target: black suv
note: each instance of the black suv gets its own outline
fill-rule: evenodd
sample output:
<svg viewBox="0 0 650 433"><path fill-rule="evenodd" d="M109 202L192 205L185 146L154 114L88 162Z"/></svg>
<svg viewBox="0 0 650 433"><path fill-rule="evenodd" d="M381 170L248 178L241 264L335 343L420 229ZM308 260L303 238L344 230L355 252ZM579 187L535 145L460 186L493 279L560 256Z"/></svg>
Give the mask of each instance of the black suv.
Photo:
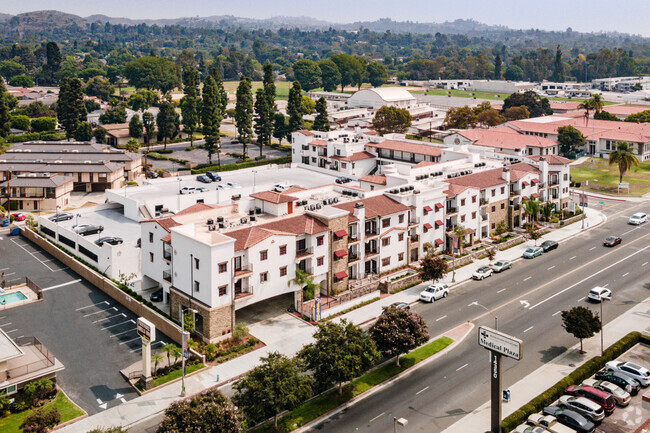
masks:
<svg viewBox="0 0 650 433"><path fill-rule="evenodd" d="M106 243L113 245L123 244L123 239L119 237L107 236L109 237L102 237L95 241L95 244L101 246L105 243Z"/></svg>
<svg viewBox="0 0 650 433"><path fill-rule="evenodd" d="M550 251L558 248L558 242L549 240L544 242L540 245L545 253Z"/></svg>

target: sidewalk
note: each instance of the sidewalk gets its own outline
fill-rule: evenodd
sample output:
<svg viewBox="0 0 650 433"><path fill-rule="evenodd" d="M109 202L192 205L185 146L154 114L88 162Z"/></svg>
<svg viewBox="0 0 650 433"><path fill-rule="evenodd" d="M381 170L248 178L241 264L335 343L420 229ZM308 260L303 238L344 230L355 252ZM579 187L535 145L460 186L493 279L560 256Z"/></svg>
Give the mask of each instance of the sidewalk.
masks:
<svg viewBox="0 0 650 433"><path fill-rule="evenodd" d="M511 402L502 405L503 418L508 416L535 397L566 376L576 368L593 357L600 355L600 333L584 341L584 349L586 353L582 355L578 353L579 343L572 347L561 355L542 366L509 388L511 392ZM632 331L641 331L650 329L650 297L605 326L604 346L608 347L615 342ZM475 432L483 432L490 428L490 402L488 401L442 432L444 433Z"/></svg>
<svg viewBox="0 0 650 433"><path fill-rule="evenodd" d="M289 314L285 314L250 326L250 333L265 343L265 347L214 367L210 367L186 379L186 395L190 396L206 389L235 379L258 365L260 357L265 356L270 352L277 351L290 356L294 355L302 346L311 342L314 327ZM163 411L173 402L180 399L181 383L176 382L79 421L57 431L69 433L89 431L94 428L116 425L128 427L155 416ZM418 300L423 283L340 316L334 320L346 319L357 325L373 320L381 314L383 307L399 301L411 303ZM551 240L562 241L583 232L579 221L567 227L545 234L542 240ZM470 279L473 272L477 267L488 264L488 259L482 259L460 269L456 272L456 285ZM533 245L533 241L528 241L497 254L496 259L514 260L520 257L526 248ZM592 209L586 209L585 230L595 227L606 220L604 214ZM443 280L451 285L451 274Z"/></svg>

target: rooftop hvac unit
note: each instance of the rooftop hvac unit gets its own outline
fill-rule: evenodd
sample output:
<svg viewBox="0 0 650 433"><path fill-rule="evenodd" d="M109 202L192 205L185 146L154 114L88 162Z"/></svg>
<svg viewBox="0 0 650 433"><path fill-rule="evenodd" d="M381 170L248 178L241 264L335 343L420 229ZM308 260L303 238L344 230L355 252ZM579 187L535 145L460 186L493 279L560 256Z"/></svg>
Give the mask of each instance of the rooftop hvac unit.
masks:
<svg viewBox="0 0 650 433"><path fill-rule="evenodd" d="M214 220L212 219L207 219L207 225L214 225Z"/></svg>
<svg viewBox="0 0 650 433"><path fill-rule="evenodd" d="M356 192L352 192L352 194L350 194L354 197L357 197L358 195L358 193Z"/></svg>
<svg viewBox="0 0 650 433"><path fill-rule="evenodd" d="M415 190L414 189L413 194L419 194L420 192L420 190Z"/></svg>
<svg viewBox="0 0 650 433"><path fill-rule="evenodd" d="M225 228L225 225L223 221L220 221L218 224L219 228L221 229Z"/></svg>
<svg viewBox="0 0 650 433"><path fill-rule="evenodd" d="M255 213L255 209L250 209L249 211L249 215L254 215Z"/></svg>
<svg viewBox="0 0 650 433"><path fill-rule="evenodd" d="M334 203L338 203L338 201L339 201L337 197L334 197L333 200Z"/></svg>
<svg viewBox="0 0 650 433"><path fill-rule="evenodd" d="M414 190L414 186L412 185L411 184L408 188L410 189L408 190L412 190L410 191Z"/></svg>
<svg viewBox="0 0 650 433"><path fill-rule="evenodd" d="M224 220L223 216L219 216L216 218L217 222L223 222Z"/></svg>
<svg viewBox="0 0 650 433"><path fill-rule="evenodd" d="M256 220L256 216L252 215L254 216L250 216L250 220L251 222L255 222Z"/></svg>
<svg viewBox="0 0 650 433"><path fill-rule="evenodd" d="M255 207L255 212L258 216L259 215L262 213L262 209L258 207L256 209Z"/></svg>
<svg viewBox="0 0 650 433"><path fill-rule="evenodd" d="M208 225L208 231L215 231L216 228L214 224L210 224L212 225Z"/></svg>
<svg viewBox="0 0 650 433"><path fill-rule="evenodd" d="M406 188L404 187L400 187L400 192L405 192Z"/></svg>
<svg viewBox="0 0 650 433"><path fill-rule="evenodd" d="M246 224L248 222L248 218L246 217L242 217L240 220L240 221L242 224Z"/></svg>
<svg viewBox="0 0 650 433"><path fill-rule="evenodd" d="M322 204L325 205L329 204L328 203L327 199L323 199L325 200L322 200Z"/></svg>
<svg viewBox="0 0 650 433"><path fill-rule="evenodd" d="M316 209L321 209L322 205L321 207L321 204L317 204L315 205Z"/></svg>

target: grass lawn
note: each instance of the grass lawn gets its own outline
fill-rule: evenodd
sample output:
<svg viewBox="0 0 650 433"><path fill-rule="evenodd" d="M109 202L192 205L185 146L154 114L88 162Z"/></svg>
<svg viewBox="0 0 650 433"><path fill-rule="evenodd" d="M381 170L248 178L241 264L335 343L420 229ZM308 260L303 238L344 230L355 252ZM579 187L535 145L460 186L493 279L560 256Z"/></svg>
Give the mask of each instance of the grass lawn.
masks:
<svg viewBox="0 0 650 433"><path fill-rule="evenodd" d="M279 81L275 82L276 90L276 99L284 100L288 99L289 90L291 86L292 82L285 82ZM227 92L235 94L239 81L224 81L224 87ZM253 81L252 84L252 92L254 95L256 91L264 85L261 81Z"/></svg>
<svg viewBox="0 0 650 433"><path fill-rule="evenodd" d="M424 91L411 91L411 93L420 93L430 95L439 95L446 96L447 92L451 92L451 96L458 97L463 97L472 98L475 96L479 99L485 99L502 100L509 96L509 94L505 93L486 92L470 91L453 89L449 90L445 89L432 89L426 92Z"/></svg>
<svg viewBox="0 0 650 433"><path fill-rule="evenodd" d="M291 431L313 420L331 410L343 404L362 393L387 380L418 363L439 352L454 341L447 337L442 337L401 357L399 368L394 361L356 379L344 386L342 396L335 390L302 405L278 420L278 425L284 427L285 431ZM262 432L271 431L272 423L256 430Z"/></svg>
<svg viewBox="0 0 650 433"><path fill-rule="evenodd" d="M61 415L61 423L63 423L83 415L85 413L73 403L61 392L59 392L55 401L44 406L48 410L53 407L57 409ZM27 416L33 413L33 410L27 410L22 412L11 414L4 418L0 419L0 431L4 433L20 433L23 431L19 427L20 425Z"/></svg>
<svg viewBox="0 0 650 433"><path fill-rule="evenodd" d="M593 158L593 163L590 159L579 165L571 167L571 174L572 180L583 183L588 180L589 184L585 189L591 191L616 194L619 181L619 173L617 164L610 166L606 159ZM650 161L641 162L639 167L627 172L623 177L623 181L630 183L630 195L641 195L650 192Z"/></svg>
<svg viewBox="0 0 650 433"><path fill-rule="evenodd" d="M182 376L182 369L178 369L173 371L163 376L158 377L153 380L152 388L162 385L169 382ZM192 365L188 366L187 365L185 370L187 375L193 372L205 367L205 365L201 363Z"/></svg>

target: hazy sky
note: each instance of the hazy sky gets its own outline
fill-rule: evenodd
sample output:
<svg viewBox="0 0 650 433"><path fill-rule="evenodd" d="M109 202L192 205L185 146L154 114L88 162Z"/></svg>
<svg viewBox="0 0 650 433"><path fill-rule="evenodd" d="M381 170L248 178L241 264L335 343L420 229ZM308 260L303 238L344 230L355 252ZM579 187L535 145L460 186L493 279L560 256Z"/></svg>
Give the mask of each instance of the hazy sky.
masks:
<svg viewBox="0 0 650 433"><path fill-rule="evenodd" d="M73 0L1 0L0 12L14 14L36 10L54 9L79 15L103 14L114 17L143 18L173 18L187 16L231 15L255 18L266 18L279 15L290 16L308 16L332 22L350 22L388 17L400 21L439 22L458 19L472 19L489 24L499 24L514 28L536 28L550 30L563 30L570 26L577 31L617 31L650 36L650 25L647 20L650 15L650 1L645 0L391 0L227 0Z"/></svg>

